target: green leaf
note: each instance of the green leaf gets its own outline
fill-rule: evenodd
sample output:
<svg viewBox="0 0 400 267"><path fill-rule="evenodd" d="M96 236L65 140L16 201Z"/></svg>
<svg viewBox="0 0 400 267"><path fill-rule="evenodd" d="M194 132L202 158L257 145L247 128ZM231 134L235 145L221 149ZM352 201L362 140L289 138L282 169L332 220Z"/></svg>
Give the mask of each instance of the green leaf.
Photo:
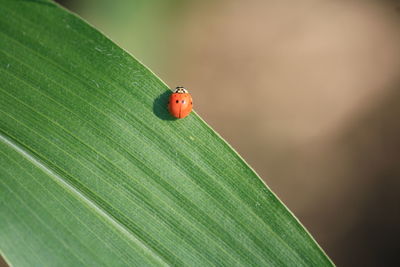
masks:
<svg viewBox="0 0 400 267"><path fill-rule="evenodd" d="M170 91L165 84L143 65L79 18L49 1L0 0L0 252L12 266L103 266L186 265L209 266L256 265L329 266L333 264L297 220L235 151L195 114L180 120L172 119L165 108Z"/></svg>

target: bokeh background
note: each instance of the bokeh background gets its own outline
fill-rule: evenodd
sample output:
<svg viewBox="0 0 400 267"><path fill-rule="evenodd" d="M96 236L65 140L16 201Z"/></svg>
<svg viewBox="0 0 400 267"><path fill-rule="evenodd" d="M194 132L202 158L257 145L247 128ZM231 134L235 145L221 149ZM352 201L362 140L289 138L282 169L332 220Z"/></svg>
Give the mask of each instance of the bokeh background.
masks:
<svg viewBox="0 0 400 267"><path fill-rule="evenodd" d="M364 0L200 0L64 0L58 2L78 14L100 30L150 68L163 80L172 87L180 85L188 88L194 97L195 110L239 152L296 215L338 266L399 266L400 212L400 1Z"/></svg>

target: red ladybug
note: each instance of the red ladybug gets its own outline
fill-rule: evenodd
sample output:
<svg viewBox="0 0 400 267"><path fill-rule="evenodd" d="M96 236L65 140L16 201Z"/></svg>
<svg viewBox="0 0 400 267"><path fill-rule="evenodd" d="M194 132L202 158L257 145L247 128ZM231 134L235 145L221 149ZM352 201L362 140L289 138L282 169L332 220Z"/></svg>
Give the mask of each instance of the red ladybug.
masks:
<svg viewBox="0 0 400 267"><path fill-rule="evenodd" d="M168 105L168 109L171 115L177 118L183 118L190 114L191 113L193 104L191 95L188 92L184 87L176 87L175 91L171 94L169 100Z"/></svg>

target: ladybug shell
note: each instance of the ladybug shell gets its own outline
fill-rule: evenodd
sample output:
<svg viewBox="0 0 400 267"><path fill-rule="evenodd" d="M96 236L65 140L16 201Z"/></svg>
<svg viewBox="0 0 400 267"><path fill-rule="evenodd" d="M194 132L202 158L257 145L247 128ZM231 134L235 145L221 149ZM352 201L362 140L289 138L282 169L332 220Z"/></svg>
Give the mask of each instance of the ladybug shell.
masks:
<svg viewBox="0 0 400 267"><path fill-rule="evenodd" d="M183 118L190 114L192 110L193 103L192 102L192 98L190 94L188 93L172 93L170 96L169 100L168 109L171 115L175 117L176 118Z"/></svg>

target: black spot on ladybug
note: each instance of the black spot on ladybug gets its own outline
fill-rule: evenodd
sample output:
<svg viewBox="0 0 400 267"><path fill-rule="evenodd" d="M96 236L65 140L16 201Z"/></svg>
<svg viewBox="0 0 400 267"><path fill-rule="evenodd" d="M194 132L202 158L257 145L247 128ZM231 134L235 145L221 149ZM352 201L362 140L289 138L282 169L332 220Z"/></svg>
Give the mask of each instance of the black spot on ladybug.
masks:
<svg viewBox="0 0 400 267"><path fill-rule="evenodd" d="M185 100L182 100L182 103L185 103Z"/></svg>
<svg viewBox="0 0 400 267"><path fill-rule="evenodd" d="M179 100L176 100L176 103L179 103Z"/></svg>

